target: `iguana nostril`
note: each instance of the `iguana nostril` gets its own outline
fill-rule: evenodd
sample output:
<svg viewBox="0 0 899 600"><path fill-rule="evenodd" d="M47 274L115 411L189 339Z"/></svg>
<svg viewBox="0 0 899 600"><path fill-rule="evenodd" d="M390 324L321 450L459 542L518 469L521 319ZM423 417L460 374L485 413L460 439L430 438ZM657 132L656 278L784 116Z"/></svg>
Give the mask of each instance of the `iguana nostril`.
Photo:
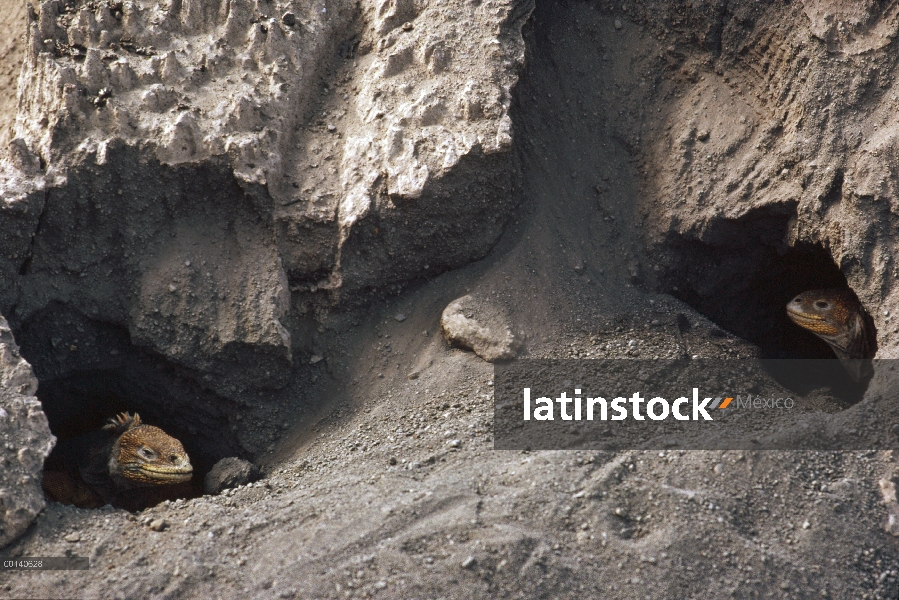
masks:
<svg viewBox="0 0 899 600"><path fill-rule="evenodd" d="M179 461L179 457L176 455L172 455L169 457L170 461L174 464L177 464Z"/></svg>

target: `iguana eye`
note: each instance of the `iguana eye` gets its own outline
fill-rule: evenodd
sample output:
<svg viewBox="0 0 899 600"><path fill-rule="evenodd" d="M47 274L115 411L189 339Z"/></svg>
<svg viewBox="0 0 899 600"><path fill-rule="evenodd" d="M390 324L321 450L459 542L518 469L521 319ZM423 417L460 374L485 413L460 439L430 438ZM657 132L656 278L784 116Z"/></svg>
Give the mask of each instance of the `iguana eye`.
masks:
<svg viewBox="0 0 899 600"><path fill-rule="evenodd" d="M819 300L815 302L816 309L817 308L823 310L829 309L831 305L827 302L822 300Z"/></svg>
<svg viewBox="0 0 899 600"><path fill-rule="evenodd" d="M141 447L138 452L143 459L152 460L156 458L156 453L151 449L147 447Z"/></svg>

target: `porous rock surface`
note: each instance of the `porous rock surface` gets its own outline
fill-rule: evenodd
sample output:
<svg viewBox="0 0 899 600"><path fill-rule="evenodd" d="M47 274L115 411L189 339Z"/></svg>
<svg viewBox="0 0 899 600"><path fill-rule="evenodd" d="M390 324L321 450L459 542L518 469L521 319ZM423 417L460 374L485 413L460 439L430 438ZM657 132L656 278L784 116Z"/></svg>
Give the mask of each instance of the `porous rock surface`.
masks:
<svg viewBox="0 0 899 600"><path fill-rule="evenodd" d="M441 326L445 337L451 344L470 350L488 362L494 362L498 360L509 360L515 357L521 345L521 339L513 333L506 317L495 307L481 299L466 295L451 302L444 310L441 316Z"/></svg>
<svg viewBox="0 0 899 600"><path fill-rule="evenodd" d="M27 40L14 136L0 178L4 227L0 239L0 309L21 324L52 303L61 302L91 318L125 328L135 343L206 377L205 384L222 396L233 397L237 390L284 386L296 346L307 344L301 322L342 290L379 286L456 266L482 254L493 244L512 205L510 92L524 55L520 30L529 6L504 1L445 7L407 0L358 3L338 0L305 4L225 0L92 2L50 0L28 4Z"/></svg>
<svg viewBox="0 0 899 600"><path fill-rule="evenodd" d="M5 318L0 317L0 444L0 523L0 547L7 544L25 531L44 507L45 503L40 484L43 462L51 450L56 439L51 433L40 403L34 395L38 385L29 365L21 356Z"/></svg>

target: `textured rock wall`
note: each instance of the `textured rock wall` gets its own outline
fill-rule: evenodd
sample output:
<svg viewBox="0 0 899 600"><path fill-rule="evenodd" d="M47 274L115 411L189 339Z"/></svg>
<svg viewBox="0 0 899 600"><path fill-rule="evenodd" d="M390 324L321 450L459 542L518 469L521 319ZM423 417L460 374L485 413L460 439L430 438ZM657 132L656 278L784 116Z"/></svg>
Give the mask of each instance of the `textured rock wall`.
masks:
<svg viewBox="0 0 899 600"><path fill-rule="evenodd" d="M5 34L0 41L0 149L5 148L11 139L16 113L16 90L24 52L26 3L15 0L3 0L0 4L0 28Z"/></svg>
<svg viewBox="0 0 899 600"><path fill-rule="evenodd" d="M43 462L55 443L39 401L34 397L37 387L37 382L28 363L21 357L6 320L0 317L0 467L0 548L25 531L45 505L40 483Z"/></svg>
<svg viewBox="0 0 899 600"><path fill-rule="evenodd" d="M0 235L0 305L16 328L53 302L61 302L93 319L125 327L137 344L199 374L209 388L226 397L244 390L284 385L297 347L309 347L308 321L352 289L375 288L451 268L482 256L496 240L512 207L511 90L523 60L522 24L531 5L505 1L446 6L404 0L356 3L340 0L305 3L226 0L91 2L49 0L29 4L27 48L13 142L0 179L4 227Z"/></svg>
<svg viewBox="0 0 899 600"><path fill-rule="evenodd" d="M890 316L896 308L896 262L897 127L896 36L899 31L899 7L896 3L827 1L789 3L720 3L708 26L715 35L701 44L702 54L681 57L674 75L684 84L665 98L660 135L654 135L647 153L653 172L642 211L659 246L666 289L691 287L695 295L720 298L721 307L745 306L763 283L773 281L779 257L798 249L821 249L874 314L882 357L895 357L898 337ZM677 13L667 22L638 4L662 35L678 35ZM830 287L835 281L808 276L809 287ZM799 254L789 259L798 265Z"/></svg>

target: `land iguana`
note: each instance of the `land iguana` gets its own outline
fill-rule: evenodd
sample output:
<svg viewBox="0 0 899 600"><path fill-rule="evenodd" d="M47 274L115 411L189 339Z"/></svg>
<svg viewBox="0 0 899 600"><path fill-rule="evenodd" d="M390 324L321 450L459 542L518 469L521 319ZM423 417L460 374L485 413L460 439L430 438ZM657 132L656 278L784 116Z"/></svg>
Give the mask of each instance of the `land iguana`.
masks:
<svg viewBox="0 0 899 600"><path fill-rule="evenodd" d="M153 498L152 490L188 482L192 477L193 469L188 456L180 442L157 427L143 424L138 414L121 413L101 429L60 443L46 465L42 481L42 487L48 499L85 508L94 508L107 504L135 509Z"/></svg>
<svg viewBox="0 0 899 600"><path fill-rule="evenodd" d="M871 361L877 350L876 333L873 320L851 289L846 288L805 291L797 296L786 306L788 316L793 322L816 335L829 345L840 360L846 370L855 381L860 381L873 373Z"/></svg>

